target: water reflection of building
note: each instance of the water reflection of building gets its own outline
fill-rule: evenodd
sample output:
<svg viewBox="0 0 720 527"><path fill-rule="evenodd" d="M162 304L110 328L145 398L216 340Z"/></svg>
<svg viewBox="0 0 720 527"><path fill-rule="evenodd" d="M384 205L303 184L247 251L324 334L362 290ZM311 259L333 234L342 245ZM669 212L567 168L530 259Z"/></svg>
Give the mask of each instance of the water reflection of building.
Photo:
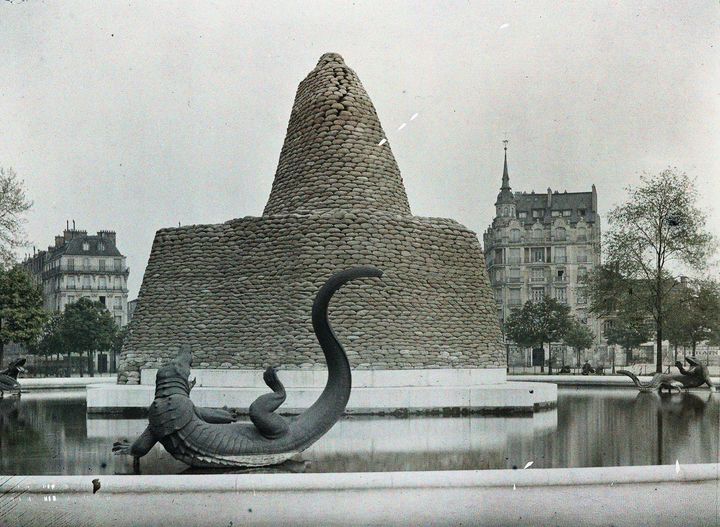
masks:
<svg viewBox="0 0 720 527"><path fill-rule="evenodd" d="M593 184L590 192L560 192L547 189L547 193L512 192L509 179L506 142L502 184L495 204L496 214L492 224L483 235L485 262L494 292L499 319L502 325L512 310L521 307L526 301L539 301L547 295L569 305L575 316L590 327L596 336L596 345L602 345L600 322L589 312L588 299L583 280L600 262L600 219L597 209L597 191Z"/></svg>

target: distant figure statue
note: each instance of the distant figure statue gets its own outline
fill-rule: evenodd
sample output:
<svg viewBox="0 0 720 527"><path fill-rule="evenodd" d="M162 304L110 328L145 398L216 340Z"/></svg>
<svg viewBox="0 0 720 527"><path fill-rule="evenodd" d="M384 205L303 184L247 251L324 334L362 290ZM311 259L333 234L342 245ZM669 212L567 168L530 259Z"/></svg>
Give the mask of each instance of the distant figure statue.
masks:
<svg viewBox="0 0 720 527"><path fill-rule="evenodd" d="M331 328L327 315L329 302L335 292L348 282L361 277L381 277L383 272L372 267L354 267L332 275L318 292L312 310L312 322L316 336L323 351L328 369L328 378L325 388L315 403L298 417L289 420L275 412L285 400L286 394L274 368L268 368L262 376L272 392L263 395L250 405L249 412L251 423L237 423L229 411L195 407L189 396L193 384L189 379L192 357L189 349L182 349L177 357L159 369L156 376L155 398L149 410L149 425L135 442L121 441L113 445L114 453L133 455L136 467L137 460L148 453L158 441L173 457L189 465L202 468L273 465L281 463L305 449L326 433L342 415L349 399L351 387L351 370L346 354Z"/></svg>
<svg viewBox="0 0 720 527"><path fill-rule="evenodd" d="M710 387L711 392L715 392L716 388L712 381L707 367L703 364L693 357L686 357L685 361L691 366L687 369L684 368L682 362L678 361L675 364L680 373L676 374L656 373L649 382L640 381L634 373L624 370L618 370L619 373L630 377L634 384L639 388L641 392L647 392L660 391L664 388L671 392L674 389L679 392L692 388L696 388L706 384Z"/></svg>
<svg viewBox="0 0 720 527"><path fill-rule="evenodd" d="M13 393L17 393L19 397L21 390L21 386L17 380L19 374L26 371L24 367L26 360L25 358L18 358L17 360L11 361L6 369L0 371L0 399L4 397L4 392Z"/></svg>
<svg viewBox="0 0 720 527"><path fill-rule="evenodd" d="M561 374L570 374L571 372L570 366L567 365L563 365L559 372Z"/></svg>
<svg viewBox="0 0 720 527"><path fill-rule="evenodd" d="M588 375L596 372L595 370L587 360L583 365L582 368L582 375Z"/></svg>

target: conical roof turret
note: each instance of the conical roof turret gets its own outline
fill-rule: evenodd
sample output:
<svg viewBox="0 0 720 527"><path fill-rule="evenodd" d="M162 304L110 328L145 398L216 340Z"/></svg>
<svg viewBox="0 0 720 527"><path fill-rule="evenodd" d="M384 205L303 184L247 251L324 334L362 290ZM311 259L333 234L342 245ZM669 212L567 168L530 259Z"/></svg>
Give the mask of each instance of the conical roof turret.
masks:
<svg viewBox="0 0 720 527"><path fill-rule="evenodd" d="M299 85L296 95L270 196L264 211L263 216L330 209L366 209L393 214L410 215L410 209L400 172L372 102L354 71L346 66L342 57L335 53L325 53L320 59L317 65Z"/></svg>
<svg viewBox="0 0 720 527"><path fill-rule="evenodd" d="M503 171L501 188L496 201L496 205L500 204L513 203L514 201L514 196L511 190L509 180L509 176L507 158L507 141L504 141L504 164Z"/></svg>

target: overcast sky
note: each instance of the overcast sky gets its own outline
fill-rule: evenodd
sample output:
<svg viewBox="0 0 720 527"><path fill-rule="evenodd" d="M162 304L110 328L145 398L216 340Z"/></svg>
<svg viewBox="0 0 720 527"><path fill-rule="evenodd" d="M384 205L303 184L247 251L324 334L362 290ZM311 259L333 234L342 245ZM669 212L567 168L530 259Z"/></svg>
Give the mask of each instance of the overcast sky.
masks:
<svg viewBox="0 0 720 527"><path fill-rule="evenodd" d="M71 219L86 230L116 229L119 247L130 264L130 299L137 295L155 231L161 227L225 221L236 217L261 215L270 189L297 86L325 51L339 52L358 74L375 105L401 169L414 215L452 217L482 235L492 219L502 170L502 139L508 137L511 186L516 190L588 191L596 183L601 215L624 198L623 187L638 182L640 174L675 166L697 178L711 232L720 233L720 129L720 9L716 1L620 2L296 2L93 2L0 2L0 123L0 166L13 167L24 180L34 205L26 229L33 244L44 249ZM420 115L400 131L396 130L416 112Z"/></svg>

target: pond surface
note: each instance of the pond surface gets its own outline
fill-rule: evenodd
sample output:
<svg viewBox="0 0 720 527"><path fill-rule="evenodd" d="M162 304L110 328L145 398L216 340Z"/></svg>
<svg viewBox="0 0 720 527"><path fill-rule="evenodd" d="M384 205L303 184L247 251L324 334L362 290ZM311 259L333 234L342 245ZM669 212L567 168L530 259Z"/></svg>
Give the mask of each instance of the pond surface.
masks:
<svg viewBox="0 0 720 527"><path fill-rule="evenodd" d="M343 419L325 436L296 459L281 466L262 470L266 472L335 472L445 470L521 468L532 460L534 468L551 468L659 464L720 462L720 394L711 394L706 390L674 395L639 394L630 389L560 388L557 409L537 413L531 417L466 416L462 417L348 417ZM113 456L111 450L113 441L123 438L135 439L148 423L143 419L87 419L84 392L71 393L23 394L21 399L0 400L0 474L132 474L132 458ZM168 455L159 444L141 462L141 473L149 474L190 472L188 468Z"/></svg>

